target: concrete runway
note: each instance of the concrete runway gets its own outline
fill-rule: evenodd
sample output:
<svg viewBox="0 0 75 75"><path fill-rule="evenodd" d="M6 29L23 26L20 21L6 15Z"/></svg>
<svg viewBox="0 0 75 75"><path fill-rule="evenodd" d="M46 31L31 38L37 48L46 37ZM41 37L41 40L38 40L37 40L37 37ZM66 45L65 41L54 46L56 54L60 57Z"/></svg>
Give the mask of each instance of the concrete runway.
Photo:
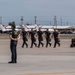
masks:
<svg viewBox="0 0 75 75"><path fill-rule="evenodd" d="M34 47L33 48L21 48L22 42L21 38L18 43L17 51L18 55L18 63L16 64L8 64L8 60L9 62L11 58L10 58L11 56L9 44L10 44L10 40L8 39L0 39L0 75L75 75L75 48L70 48L71 40L72 39L61 39L61 45L59 48L58 46L55 48L53 48L53 45L54 43L52 39L52 46L47 48L46 49L44 45L43 49L42 47L38 48ZM30 39L28 43L29 45L29 47L30 47ZM45 44L45 39L44 42Z"/></svg>

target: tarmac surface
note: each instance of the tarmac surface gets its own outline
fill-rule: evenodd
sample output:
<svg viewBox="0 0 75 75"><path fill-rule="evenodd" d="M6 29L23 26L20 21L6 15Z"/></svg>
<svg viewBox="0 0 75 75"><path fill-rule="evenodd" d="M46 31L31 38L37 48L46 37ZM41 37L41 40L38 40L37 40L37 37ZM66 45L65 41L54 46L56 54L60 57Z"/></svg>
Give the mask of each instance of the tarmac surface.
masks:
<svg viewBox="0 0 75 75"><path fill-rule="evenodd" d="M17 63L18 62L17 64L8 64L8 60L9 62L11 58L10 45L9 47L10 43L10 40L8 39L0 39L0 75L75 75L75 48L70 48L71 40L72 39L61 39L61 45L59 48L58 46L55 48L53 48L54 41L52 39L52 46L47 48L45 46L43 47L38 48L34 46L33 48L30 48L30 40L28 41L29 47L27 48L23 47L25 48L21 48L22 43L22 39L21 38L18 42L17 51L18 56L17 61L18 59ZM44 39L44 43L45 45L45 41Z"/></svg>

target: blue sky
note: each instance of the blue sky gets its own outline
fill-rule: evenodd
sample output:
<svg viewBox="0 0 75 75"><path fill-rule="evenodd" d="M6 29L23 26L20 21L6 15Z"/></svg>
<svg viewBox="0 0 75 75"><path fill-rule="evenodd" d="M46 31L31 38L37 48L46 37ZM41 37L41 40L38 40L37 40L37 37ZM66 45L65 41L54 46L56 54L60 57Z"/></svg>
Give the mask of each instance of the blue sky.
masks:
<svg viewBox="0 0 75 75"><path fill-rule="evenodd" d="M20 21L20 17L23 16L24 16L24 18L25 22L30 21L34 21L34 16L37 16L37 19L42 21L46 20L44 21L48 21L50 20L48 19L53 20L53 18L56 14L58 20L59 20L61 16L64 21L65 21L69 20L67 21L71 20L69 21L74 22L75 20L75 0L0 0L0 15L3 19L3 22L8 22L14 20L19 23L18 21Z"/></svg>

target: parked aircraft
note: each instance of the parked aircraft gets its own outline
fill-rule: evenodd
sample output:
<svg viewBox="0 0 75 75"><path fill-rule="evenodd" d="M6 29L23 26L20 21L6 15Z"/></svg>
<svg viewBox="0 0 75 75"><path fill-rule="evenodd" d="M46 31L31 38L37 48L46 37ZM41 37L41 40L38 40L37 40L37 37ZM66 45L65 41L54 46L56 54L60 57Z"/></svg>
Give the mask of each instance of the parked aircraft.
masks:
<svg viewBox="0 0 75 75"><path fill-rule="evenodd" d="M70 26L59 26L55 27L57 26L52 26L44 25L44 26L36 24L34 25L26 25L22 24L24 25L19 26L21 25L16 25L16 29L17 31L21 31L22 28L25 28L26 31L31 31L31 29L36 30L34 31L38 31L39 27L40 27L42 31L46 31L46 29L49 29L50 33L51 32L55 31L53 30L56 29L56 28L60 30L61 28L62 30L72 27ZM11 29L12 31L11 26L7 26L0 24L0 32L5 33L7 33L11 31Z"/></svg>
<svg viewBox="0 0 75 75"><path fill-rule="evenodd" d="M36 25L22 25L23 29L24 27L26 31L31 31L31 29L36 30L38 30L39 27L35 24Z"/></svg>
<svg viewBox="0 0 75 75"><path fill-rule="evenodd" d="M11 31L12 30L11 26L7 26L0 24L0 32L3 33L7 33ZM20 26L16 26L16 30L19 31L21 30L21 27Z"/></svg>
<svg viewBox="0 0 75 75"><path fill-rule="evenodd" d="M40 27L42 31L46 31L46 29L50 29L48 30L52 32L55 30L53 29L48 26L43 26L35 24L36 25L22 25L23 29L24 27L26 31L31 31L31 29L38 31L38 30Z"/></svg>

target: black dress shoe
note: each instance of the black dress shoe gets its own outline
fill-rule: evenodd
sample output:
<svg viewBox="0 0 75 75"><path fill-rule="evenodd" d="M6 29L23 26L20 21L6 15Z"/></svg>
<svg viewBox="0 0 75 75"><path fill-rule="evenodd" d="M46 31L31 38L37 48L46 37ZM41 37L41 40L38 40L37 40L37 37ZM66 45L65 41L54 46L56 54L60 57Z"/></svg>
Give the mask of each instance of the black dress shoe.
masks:
<svg viewBox="0 0 75 75"><path fill-rule="evenodd" d="M29 47L32 48L34 47Z"/></svg>
<svg viewBox="0 0 75 75"><path fill-rule="evenodd" d="M20 46L23 48L24 48L24 46Z"/></svg>
<svg viewBox="0 0 75 75"><path fill-rule="evenodd" d="M57 47L52 47L55 48Z"/></svg>
<svg viewBox="0 0 75 75"><path fill-rule="evenodd" d="M49 43L50 47L51 47L51 45L53 44Z"/></svg>
<svg viewBox="0 0 75 75"><path fill-rule="evenodd" d="M40 48L40 46L36 46L39 48Z"/></svg>
<svg viewBox="0 0 75 75"><path fill-rule="evenodd" d="M46 48L48 47L47 45Z"/></svg>
<svg viewBox="0 0 75 75"><path fill-rule="evenodd" d="M58 45L60 48L60 43Z"/></svg>
<svg viewBox="0 0 75 75"><path fill-rule="evenodd" d="M18 62L9 61L11 62L7 62L10 63L16 63Z"/></svg>

